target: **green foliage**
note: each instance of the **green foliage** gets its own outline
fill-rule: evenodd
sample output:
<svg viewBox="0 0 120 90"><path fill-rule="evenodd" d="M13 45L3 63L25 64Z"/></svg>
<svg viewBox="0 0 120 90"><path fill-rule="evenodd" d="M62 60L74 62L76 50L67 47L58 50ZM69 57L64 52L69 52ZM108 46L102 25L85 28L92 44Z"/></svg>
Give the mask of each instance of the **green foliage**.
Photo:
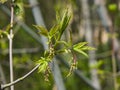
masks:
<svg viewBox="0 0 120 90"><path fill-rule="evenodd" d="M0 36L2 39L3 35L4 35L8 36L9 34L8 33L10 29L10 25L11 24L7 25L5 30L0 29Z"/></svg>
<svg viewBox="0 0 120 90"><path fill-rule="evenodd" d="M92 68L94 68L98 69L104 64L103 60L99 60L98 62L90 66Z"/></svg>
<svg viewBox="0 0 120 90"><path fill-rule="evenodd" d="M14 8L16 16L18 20L24 20L24 15L25 11L24 13L24 7L23 0L15 0L14 4L15 2L15 4Z"/></svg>
<svg viewBox="0 0 120 90"><path fill-rule="evenodd" d="M3 35L4 35L8 36L8 32L1 30L0 31L0 36L2 39Z"/></svg>
<svg viewBox="0 0 120 90"><path fill-rule="evenodd" d="M67 11L69 10L66 10L63 16L61 21L59 22L60 26L59 31L60 29L59 33L60 32L58 36L58 41L60 39L68 24L70 20L71 16L70 12Z"/></svg>
<svg viewBox="0 0 120 90"><path fill-rule="evenodd" d="M48 66L49 58L47 59L43 57L41 57L40 60L37 61L37 64L40 64L39 71L40 72L45 72L45 70L46 70Z"/></svg>
<svg viewBox="0 0 120 90"><path fill-rule="evenodd" d="M88 46L85 45L89 43L85 42L80 42L80 43L73 45L73 50L87 57L88 57L87 53L83 51L90 50L95 50L95 48Z"/></svg>

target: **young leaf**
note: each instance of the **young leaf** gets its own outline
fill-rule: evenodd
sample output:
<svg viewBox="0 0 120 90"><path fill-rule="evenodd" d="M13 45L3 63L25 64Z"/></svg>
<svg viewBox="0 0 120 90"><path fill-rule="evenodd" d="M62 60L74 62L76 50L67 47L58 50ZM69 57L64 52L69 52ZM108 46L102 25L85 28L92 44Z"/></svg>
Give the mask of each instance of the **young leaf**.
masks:
<svg viewBox="0 0 120 90"><path fill-rule="evenodd" d="M84 47L80 49L82 50L95 50L95 48L88 46L84 46Z"/></svg>
<svg viewBox="0 0 120 90"><path fill-rule="evenodd" d="M56 35L57 31L58 33L59 25L55 25L50 29L49 36L52 37L55 35Z"/></svg>
<svg viewBox="0 0 120 90"><path fill-rule="evenodd" d="M39 72L45 72L45 70L46 70L48 66L48 62L45 58L41 57L41 59L37 61L37 64L41 64L40 65L38 69Z"/></svg>
<svg viewBox="0 0 120 90"><path fill-rule="evenodd" d="M87 53L86 53L83 51L79 49L73 48L73 50L87 57L88 57Z"/></svg>
<svg viewBox="0 0 120 90"><path fill-rule="evenodd" d="M25 10L24 12L24 7L23 0L15 0L14 4L15 2L15 6L14 9L16 10L14 10L17 18L18 20L23 21L24 20Z"/></svg>
<svg viewBox="0 0 120 90"><path fill-rule="evenodd" d="M4 34L4 35L8 36L8 32L1 30L0 31L0 35Z"/></svg>
<svg viewBox="0 0 120 90"><path fill-rule="evenodd" d="M7 33L9 31L11 27L10 24L8 24L5 30L6 30Z"/></svg>
<svg viewBox="0 0 120 90"><path fill-rule="evenodd" d="M36 25L33 25L36 29L40 30L40 34L44 35L44 36L48 37L48 31L45 27Z"/></svg>
<svg viewBox="0 0 120 90"><path fill-rule="evenodd" d="M55 46L60 45L61 44L62 46L62 44L66 46L67 47L69 47L69 43L68 43L64 41L57 41Z"/></svg>
<svg viewBox="0 0 120 90"><path fill-rule="evenodd" d="M68 24L70 20L71 16L71 14L67 11L69 10L66 10L62 18L62 19L59 24L60 24L59 34L58 37L58 41L60 39Z"/></svg>
<svg viewBox="0 0 120 90"><path fill-rule="evenodd" d="M87 44L89 43L87 42L81 42L79 43L74 45L73 48L80 48L86 45Z"/></svg>

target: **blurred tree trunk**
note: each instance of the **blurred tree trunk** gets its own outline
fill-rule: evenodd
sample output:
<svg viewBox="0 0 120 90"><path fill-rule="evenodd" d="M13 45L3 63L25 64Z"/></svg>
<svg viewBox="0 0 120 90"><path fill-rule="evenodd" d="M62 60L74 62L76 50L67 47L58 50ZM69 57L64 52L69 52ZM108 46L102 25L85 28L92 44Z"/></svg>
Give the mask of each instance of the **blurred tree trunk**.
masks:
<svg viewBox="0 0 120 90"><path fill-rule="evenodd" d="M56 60L56 58L54 58L52 63L51 64L51 68L54 78L56 85L58 90L65 90L65 88L62 77L60 71L58 64ZM35 21L37 25L41 25L45 27L46 27L44 23L44 20L43 20L40 8L37 6L38 4L37 0L29 0L30 5L33 6L32 9L33 14ZM47 43L46 45L47 39L45 37L41 36L42 40L41 38L42 41L41 41L43 45L45 50L49 49L48 48Z"/></svg>
<svg viewBox="0 0 120 90"><path fill-rule="evenodd" d="M88 42L89 46L93 46L94 48L94 43L93 39L92 35L93 37L93 33L91 25L90 17L90 13L89 9L88 0L81 0L82 8L83 17L84 21L83 19L84 23L84 28L86 32L85 35L86 33L85 37L87 42ZM90 69L91 77L93 86L96 87L96 90L101 90L100 84L97 73L97 69L93 68L94 69ZM89 61L89 65L92 66L96 64L97 63L95 57L95 51L89 51L89 57L90 57Z"/></svg>
<svg viewBox="0 0 120 90"><path fill-rule="evenodd" d="M115 53L118 52L119 48L119 43L116 37L115 36L115 32L114 21L113 16L112 14L111 19L107 12L107 10L105 6L105 1L103 0L94 0L94 2L97 8L96 9L101 20L103 26L106 30L108 34L109 32L110 36L109 39L110 37L109 41L110 39L110 44L111 48L110 46L112 52L111 53L112 66L113 72L113 77L114 89L117 90L118 90L117 80L116 76L117 72L117 67Z"/></svg>

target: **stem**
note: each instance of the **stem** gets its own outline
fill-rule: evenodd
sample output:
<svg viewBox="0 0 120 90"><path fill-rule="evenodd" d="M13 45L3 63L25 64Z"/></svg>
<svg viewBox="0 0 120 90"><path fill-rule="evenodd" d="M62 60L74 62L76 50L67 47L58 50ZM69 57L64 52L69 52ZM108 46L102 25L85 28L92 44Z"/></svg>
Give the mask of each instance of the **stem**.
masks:
<svg viewBox="0 0 120 90"><path fill-rule="evenodd" d="M13 62L12 55L12 51L13 37L13 24L14 12L14 8L12 4L11 6L11 15L10 26L11 24L10 34L8 35L9 41L9 55L10 69L10 81L12 84L14 76L13 73ZM13 84L10 88L10 90L14 90L14 86Z"/></svg>
<svg viewBox="0 0 120 90"><path fill-rule="evenodd" d="M111 33L112 37L112 63L113 75L114 86L115 90L118 90L117 81L116 74L117 76L117 69L116 66L117 68L115 56L115 52L114 47L115 49L114 41L114 37L115 39L114 34L114 28L111 32L113 33Z"/></svg>
<svg viewBox="0 0 120 90"><path fill-rule="evenodd" d="M29 72L20 78L19 78L16 80L10 83L3 85L1 85L1 89L4 89L13 85L14 85L23 80L29 76L36 70L37 70L40 65L39 63L37 66L36 66Z"/></svg>

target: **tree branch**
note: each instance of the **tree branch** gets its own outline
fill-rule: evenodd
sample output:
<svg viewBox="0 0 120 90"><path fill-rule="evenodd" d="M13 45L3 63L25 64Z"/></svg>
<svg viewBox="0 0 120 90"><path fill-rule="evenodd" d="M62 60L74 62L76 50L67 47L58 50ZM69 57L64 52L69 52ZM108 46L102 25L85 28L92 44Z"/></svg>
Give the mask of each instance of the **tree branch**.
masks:
<svg viewBox="0 0 120 90"><path fill-rule="evenodd" d="M19 78L16 80L10 83L3 85L1 85L1 89L4 89L13 85L14 85L23 80L29 76L35 71L37 70L40 65L39 63L38 65L34 67L31 71L24 75L23 77Z"/></svg>
<svg viewBox="0 0 120 90"><path fill-rule="evenodd" d="M11 5L11 14L10 27L11 27L10 32L8 36L9 42L9 58L10 72L10 81L12 84L14 76L13 73L13 59L11 58L13 58L12 54L12 50L13 38L13 28L14 14L14 7L15 6ZM12 86L11 85L10 90L14 90L14 86ZM14 2L14 0L12 0L12 5Z"/></svg>

